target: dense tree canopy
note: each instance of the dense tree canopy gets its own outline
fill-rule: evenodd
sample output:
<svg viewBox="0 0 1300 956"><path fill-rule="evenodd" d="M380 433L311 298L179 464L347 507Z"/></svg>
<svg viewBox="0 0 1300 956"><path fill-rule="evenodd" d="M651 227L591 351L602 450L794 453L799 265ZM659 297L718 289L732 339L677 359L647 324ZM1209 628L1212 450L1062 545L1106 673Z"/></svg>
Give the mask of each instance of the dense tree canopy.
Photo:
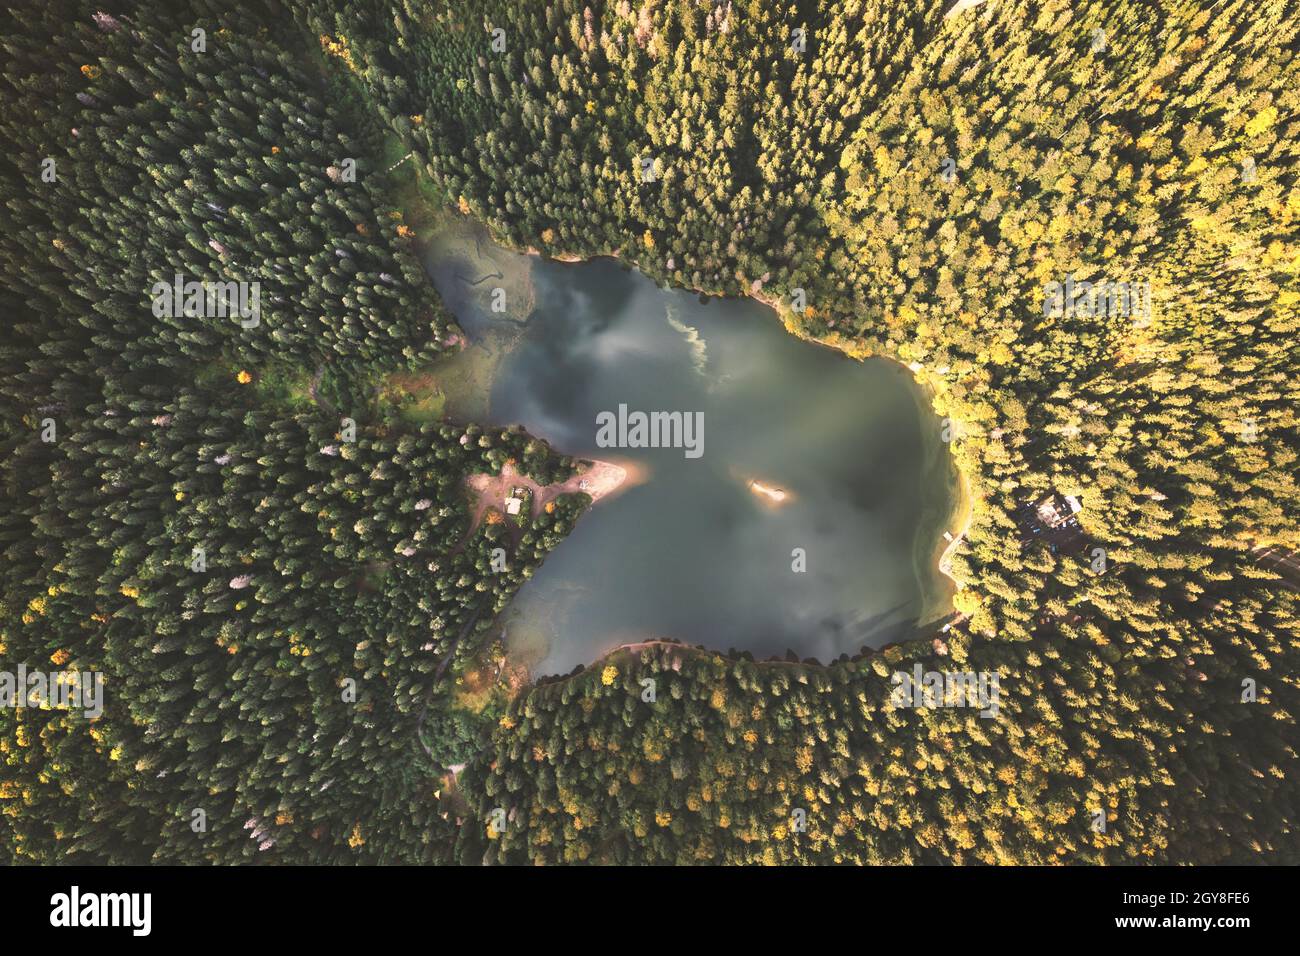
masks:
<svg viewBox="0 0 1300 956"><path fill-rule="evenodd" d="M103 671L108 703L95 722L54 710L0 710L0 845L13 861L912 862L1296 862L1298 593L1257 558L1257 548L1299 548L1300 22L1291 3L1236 0L997 0L948 16L945 2L377 0L173 4L170 12L58 0L0 14L3 73L0 252L2 430L0 661ZM614 252L677 287L764 297L797 334L907 363L932 392L975 506L953 561L959 618L946 634L827 665L740 660L665 642L632 649L470 712L459 698L492 617L577 518L572 500L517 529L472 523L461 489L466 476L515 461L544 481L568 475L574 465L520 431L403 421L376 408L372 382L458 347L457 330L412 255L416 238L383 155L413 151L421 183L516 247L583 256ZM917 665L1000 674L1000 712L890 707L891 673ZM149 289L179 273L197 281L260 281L260 322L156 314ZM1149 307L1053 308L1051 288L1068 282L1149 290ZM1056 493L1082 501L1078 536L1031 533L1034 505ZM511 570L494 574L491 549L505 543Z"/></svg>

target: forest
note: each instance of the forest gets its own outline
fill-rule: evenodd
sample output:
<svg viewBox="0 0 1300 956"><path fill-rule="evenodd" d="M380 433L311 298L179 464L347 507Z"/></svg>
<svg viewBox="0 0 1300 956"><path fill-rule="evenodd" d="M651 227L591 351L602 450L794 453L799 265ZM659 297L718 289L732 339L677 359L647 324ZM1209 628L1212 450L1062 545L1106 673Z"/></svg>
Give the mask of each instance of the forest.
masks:
<svg viewBox="0 0 1300 956"><path fill-rule="evenodd" d="M55 0L0 12L3 76L0 229L0 443L0 665L103 672L104 714L0 708L0 853L13 863L1299 863L1300 592L1257 555L1300 546L1300 342L1300 17L1290 1L1066 0L763 2L672 0L325 0L147 3ZM775 305L792 334L908 364L956 433L950 448L972 494L971 522L951 562L959 587L949 630L835 662L767 661L664 641L619 651L575 673L524 685L507 679L490 623L579 518L584 501L566 498L519 529L472 521L463 481L511 462L543 483L570 476L579 464L519 429L412 419L386 399L383 383L461 347L461 334L418 263L422 201L482 220L501 243L558 257L616 254L660 282L714 295L751 295ZM999 672L999 713L890 707L891 673L915 666ZM179 275L201 282L260 282L258 322L154 309L150 289ZM1149 288L1149 311L1049 306L1065 283ZM1027 528L1035 505L1057 494L1078 499L1081 534L1067 548Z"/></svg>

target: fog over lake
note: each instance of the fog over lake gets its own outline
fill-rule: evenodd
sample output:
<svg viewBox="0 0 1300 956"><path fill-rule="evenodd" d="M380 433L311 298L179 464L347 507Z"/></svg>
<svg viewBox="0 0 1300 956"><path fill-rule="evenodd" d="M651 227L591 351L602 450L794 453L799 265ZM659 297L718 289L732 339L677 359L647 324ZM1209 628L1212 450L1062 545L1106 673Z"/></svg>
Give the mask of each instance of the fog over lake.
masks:
<svg viewBox="0 0 1300 956"><path fill-rule="evenodd" d="M668 291L611 258L571 264L524 257L493 248L491 255L531 274L526 323L492 345L499 350L486 416L493 424L521 424L565 454L638 465L645 478L592 507L503 613L508 645L540 674L563 673L624 643L661 637L764 657L793 651L824 661L910 636L921 615L932 619L945 609L949 592L933 563L950 507L952 471L938 422L906 369L881 359L859 362L790 335L770 308L751 300L705 299L684 291ZM598 414L618 414L620 404L628 411L702 414L697 458L682 448L609 448L597 446ZM503 319L483 306L479 280L498 266L480 259L485 238L478 249L430 257L430 272L470 338L478 342ZM754 481L786 494L779 504L750 487ZM807 571L795 572L796 549L802 549Z"/></svg>

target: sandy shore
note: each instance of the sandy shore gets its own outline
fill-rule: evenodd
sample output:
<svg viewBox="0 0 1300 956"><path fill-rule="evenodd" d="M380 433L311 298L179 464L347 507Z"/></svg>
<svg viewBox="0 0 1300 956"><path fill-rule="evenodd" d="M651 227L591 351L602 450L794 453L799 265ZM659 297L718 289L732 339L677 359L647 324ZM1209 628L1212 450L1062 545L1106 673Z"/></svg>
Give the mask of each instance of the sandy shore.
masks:
<svg viewBox="0 0 1300 956"><path fill-rule="evenodd" d="M648 475L648 469L637 463L626 461L620 464L610 461L594 460L590 466L565 482L547 488L548 494L551 488L558 488L557 494L580 492L589 495L594 503L621 490L644 482Z"/></svg>
<svg viewBox="0 0 1300 956"><path fill-rule="evenodd" d="M973 510L969 488L969 483L963 471L954 464L958 479L957 500L954 505L952 522L953 526L948 533L953 536L942 549L937 562L939 572L949 579L959 590L962 585L951 573L951 560L957 548L963 541L969 529L973 516Z"/></svg>

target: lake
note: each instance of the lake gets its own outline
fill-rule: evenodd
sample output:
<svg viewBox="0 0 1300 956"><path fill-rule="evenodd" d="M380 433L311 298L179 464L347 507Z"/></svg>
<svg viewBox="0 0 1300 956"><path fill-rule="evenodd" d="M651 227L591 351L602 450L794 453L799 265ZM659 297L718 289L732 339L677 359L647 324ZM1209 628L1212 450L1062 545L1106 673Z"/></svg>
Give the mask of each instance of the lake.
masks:
<svg viewBox="0 0 1300 956"><path fill-rule="evenodd" d="M773 309L750 299L712 299L664 288L612 258L569 264L513 253L492 244L480 228L466 221L449 227L429 248L425 266L474 346L454 361L476 363L478 397L449 398L448 412L497 424L520 424L564 454L631 465L642 478L593 506L515 597L503 616L507 647L537 675L564 673L626 643L662 637L762 657L793 652L823 661L912 636L920 624L950 611L951 587L934 560L954 502L955 472L927 398L904 367L881 358L861 362L788 334ZM678 447L604 447L597 422L638 412L681 412L676 421L699 424L699 435L677 430Z"/></svg>

